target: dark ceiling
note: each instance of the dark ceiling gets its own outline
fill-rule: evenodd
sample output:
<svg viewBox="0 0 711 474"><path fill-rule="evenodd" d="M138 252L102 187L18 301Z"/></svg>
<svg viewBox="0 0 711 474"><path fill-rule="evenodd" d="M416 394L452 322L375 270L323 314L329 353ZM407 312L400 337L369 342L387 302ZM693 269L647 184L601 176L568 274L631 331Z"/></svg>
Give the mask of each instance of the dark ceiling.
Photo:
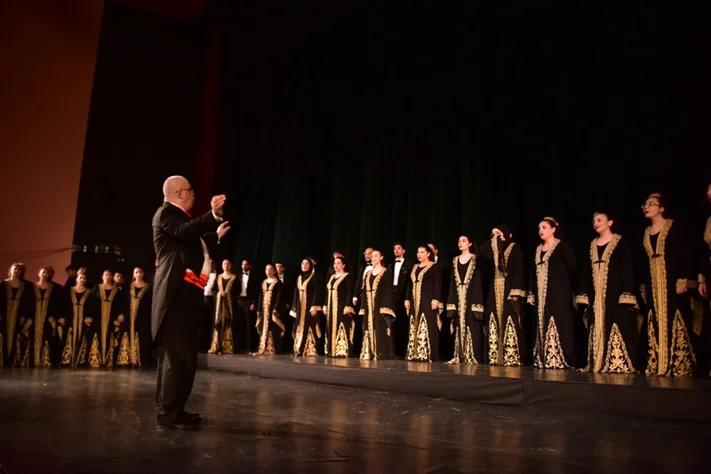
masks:
<svg viewBox="0 0 711 474"><path fill-rule="evenodd" d="M194 19L212 3L212 0L106 0L108 4L120 5L145 11L163 17L169 18L177 21L184 22L190 21Z"/></svg>

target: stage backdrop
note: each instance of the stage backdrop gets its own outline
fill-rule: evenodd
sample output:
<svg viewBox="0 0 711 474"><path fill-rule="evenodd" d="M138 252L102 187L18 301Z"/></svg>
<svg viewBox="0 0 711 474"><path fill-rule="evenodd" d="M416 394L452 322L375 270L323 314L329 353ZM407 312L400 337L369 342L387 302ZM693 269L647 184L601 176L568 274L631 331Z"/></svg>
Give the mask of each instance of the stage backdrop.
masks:
<svg viewBox="0 0 711 474"><path fill-rule="evenodd" d="M197 163L197 155L210 157L209 134L200 128L211 110L203 106L205 96L209 95L205 85L206 47L214 35L207 35L212 23L203 17L182 21L161 17L131 8L108 4L104 16L81 182L75 239L78 244L87 246L87 253L75 254L75 261L88 267L92 281L99 281L101 270L123 271L128 279L133 267L140 265L150 274L154 264L151 224L152 215L162 203L162 183L169 175L180 174L190 178L198 190L199 212L209 208L209 190L199 184L206 174L195 172L199 167L210 175L214 166ZM96 246L109 246L109 253L93 253ZM120 257L116 256L115 247L120 248Z"/></svg>
<svg viewBox="0 0 711 474"><path fill-rule="evenodd" d="M60 283L65 281L64 267L70 262L79 183L103 5L103 0L35 1L10 0L0 3L0 62L2 69L0 76L0 101L3 117L0 127L0 188L2 192L2 210L0 214L0 274L4 275L11 262L22 261L28 266L28 279L36 281L38 268L47 265L53 265L57 272L56 278Z"/></svg>
<svg viewBox="0 0 711 474"><path fill-rule="evenodd" d="M409 9L385 5L370 9L330 3L308 11L297 6L280 8L276 14L266 5L239 8L223 4L224 23L218 190L229 194L229 214L238 227L230 237L236 259L249 257L261 263L283 258L295 266L303 255L316 254L325 267L333 249L343 250L352 264L358 263L365 245L381 247L390 259L393 240L405 241L412 261L418 244L433 240L447 259L457 252L457 236L466 231L481 243L495 223L507 222L529 256L538 243L537 224L547 214L558 218L581 256L592 239L591 216L598 207L608 208L622 219L623 228L636 238L644 223L640 208L648 192L661 189L670 195L678 211L703 222L707 165L693 165L691 160L707 159L698 134L708 122L706 86L710 72L697 64L703 38L688 16L649 8L645 13L619 3L612 9L477 6L467 2L415 6Z"/></svg>

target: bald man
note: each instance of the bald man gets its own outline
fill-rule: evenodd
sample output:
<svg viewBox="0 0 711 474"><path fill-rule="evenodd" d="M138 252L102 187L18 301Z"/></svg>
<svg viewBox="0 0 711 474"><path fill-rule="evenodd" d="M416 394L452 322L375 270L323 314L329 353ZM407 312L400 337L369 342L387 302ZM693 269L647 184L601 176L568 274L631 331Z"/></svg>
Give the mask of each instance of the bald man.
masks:
<svg viewBox="0 0 711 474"><path fill-rule="evenodd" d="M152 335L157 349L158 361L158 376L156 396L157 410L157 425L162 426L182 427L202 423L202 418L198 414L186 412L184 408L192 389L195 375L199 343L198 334L202 312L202 300L209 273L209 247L217 245L229 229L229 224L222 219L225 195L214 196L211 201L211 211L195 219L190 214L194 201L194 192L188 180L181 176L171 176L163 184L164 203L154 215L152 223L157 267L154 282L152 314Z"/></svg>

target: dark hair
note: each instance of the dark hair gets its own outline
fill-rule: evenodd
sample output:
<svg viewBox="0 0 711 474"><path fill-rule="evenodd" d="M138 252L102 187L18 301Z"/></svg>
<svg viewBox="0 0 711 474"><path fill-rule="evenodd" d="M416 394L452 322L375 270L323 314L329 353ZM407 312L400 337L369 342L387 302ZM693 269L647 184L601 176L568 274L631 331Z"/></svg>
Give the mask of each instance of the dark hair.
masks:
<svg viewBox="0 0 711 474"><path fill-rule="evenodd" d="M401 246L405 251L406 249L405 245L401 242L399 241L397 241L393 243L393 247L397 246Z"/></svg>
<svg viewBox="0 0 711 474"><path fill-rule="evenodd" d="M246 262L251 266L252 264L250 260L246 258L244 258L240 261L242 262ZM224 260L228 260L230 259L226 259Z"/></svg>
<svg viewBox="0 0 711 474"><path fill-rule="evenodd" d="M270 262L265 265L265 271L268 267L272 267L275 273L277 272L275 264L274 264Z"/></svg>
<svg viewBox="0 0 711 474"><path fill-rule="evenodd" d="M65 272L70 270L74 271L78 270L78 266L73 264L72 264L65 266Z"/></svg>
<svg viewBox="0 0 711 474"><path fill-rule="evenodd" d="M593 213L593 217L597 216L598 215L603 215L607 217L607 219L613 221L611 227L610 225L610 230L614 233L619 233L620 224L617 218L611 213L604 210L597 210L597 211Z"/></svg>
<svg viewBox="0 0 711 474"><path fill-rule="evenodd" d="M473 255L478 253L478 248L477 244L473 240L468 233L462 233L459 238L464 237L468 240L471 245L470 246L470 251Z"/></svg>
<svg viewBox="0 0 711 474"><path fill-rule="evenodd" d="M307 261L309 267L308 272L311 272L313 269L313 263L311 258L309 257L305 257L301 260L300 265L304 262L302 261Z"/></svg>
<svg viewBox="0 0 711 474"><path fill-rule="evenodd" d="M345 259L345 257L336 257L334 260L334 264L336 260L340 260L342 262L344 269L344 271L348 271L348 265Z"/></svg>
<svg viewBox="0 0 711 474"><path fill-rule="evenodd" d="M103 278L103 274L107 273L107 272L111 274L112 278L113 278L114 273L112 271L108 269L104 269L102 272L102 276Z"/></svg>
<svg viewBox="0 0 711 474"><path fill-rule="evenodd" d="M438 249L437 245L432 242L427 242L427 246L431 246L433 250L438 250Z"/></svg>
<svg viewBox="0 0 711 474"><path fill-rule="evenodd" d="M418 250L421 248L425 250L428 256L428 260L434 262L434 254L433 250L429 247L429 244L425 244L418 246Z"/></svg>
<svg viewBox="0 0 711 474"><path fill-rule="evenodd" d="M506 224L498 224L492 228L497 229L503 233L507 240L511 240L513 234L512 233Z"/></svg>
<svg viewBox="0 0 711 474"><path fill-rule="evenodd" d="M280 265L285 266L284 262L280 260L277 260L275 263L275 265Z"/></svg>
<svg viewBox="0 0 711 474"><path fill-rule="evenodd" d="M561 240L565 240L565 235L558 221L553 217L547 216L540 220L543 222L547 222L555 231L555 238Z"/></svg>

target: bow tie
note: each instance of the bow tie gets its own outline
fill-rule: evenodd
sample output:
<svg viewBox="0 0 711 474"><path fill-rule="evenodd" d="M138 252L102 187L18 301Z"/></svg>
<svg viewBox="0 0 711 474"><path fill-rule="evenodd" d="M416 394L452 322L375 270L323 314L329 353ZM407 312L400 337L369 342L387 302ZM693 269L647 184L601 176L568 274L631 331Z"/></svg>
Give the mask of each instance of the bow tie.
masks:
<svg viewBox="0 0 711 474"><path fill-rule="evenodd" d="M244 275L249 276L249 272L243 272L242 275Z"/></svg>
<svg viewBox="0 0 711 474"><path fill-rule="evenodd" d="M399 259L396 259L395 262L398 263L402 263L403 260Z"/></svg>

